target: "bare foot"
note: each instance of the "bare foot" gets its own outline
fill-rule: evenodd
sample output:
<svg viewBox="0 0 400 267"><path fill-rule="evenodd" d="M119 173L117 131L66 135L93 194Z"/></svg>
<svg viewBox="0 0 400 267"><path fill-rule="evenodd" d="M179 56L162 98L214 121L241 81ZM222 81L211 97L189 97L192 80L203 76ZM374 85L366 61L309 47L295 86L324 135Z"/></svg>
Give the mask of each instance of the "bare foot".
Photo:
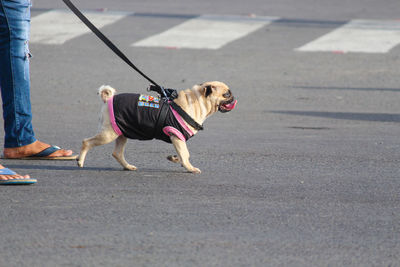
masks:
<svg viewBox="0 0 400 267"><path fill-rule="evenodd" d="M17 180L28 179L31 177L28 175L23 175L23 176L18 174L12 175L6 175L0 174L0 181ZM6 168L2 165L0 165L0 170Z"/></svg>
<svg viewBox="0 0 400 267"><path fill-rule="evenodd" d="M4 158L14 159L18 158L22 158L32 156L43 151L44 150L52 146L49 145L40 141L36 141L33 143L25 146L13 148L4 148ZM72 150L68 150L60 149L49 155L48 154L48 158L67 157L72 155L73 151Z"/></svg>

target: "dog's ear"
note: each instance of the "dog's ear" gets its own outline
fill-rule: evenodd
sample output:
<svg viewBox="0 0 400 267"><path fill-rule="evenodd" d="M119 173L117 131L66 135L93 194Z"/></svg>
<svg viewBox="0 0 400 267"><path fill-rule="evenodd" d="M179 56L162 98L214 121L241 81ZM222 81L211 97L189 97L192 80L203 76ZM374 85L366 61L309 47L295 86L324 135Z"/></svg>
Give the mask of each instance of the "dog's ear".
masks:
<svg viewBox="0 0 400 267"><path fill-rule="evenodd" d="M205 87L205 97L208 97L211 93L212 95L213 90L213 86L211 85L209 85Z"/></svg>

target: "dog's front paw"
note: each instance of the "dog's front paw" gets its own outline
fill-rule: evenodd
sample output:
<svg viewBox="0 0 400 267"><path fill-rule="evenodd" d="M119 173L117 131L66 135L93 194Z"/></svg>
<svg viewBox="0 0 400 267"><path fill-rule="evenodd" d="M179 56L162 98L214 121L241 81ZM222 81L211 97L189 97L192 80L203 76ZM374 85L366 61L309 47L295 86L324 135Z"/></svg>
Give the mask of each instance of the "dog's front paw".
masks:
<svg viewBox="0 0 400 267"><path fill-rule="evenodd" d="M137 167L136 167L132 165L126 165L128 166L124 166L124 170L133 171L137 170Z"/></svg>
<svg viewBox="0 0 400 267"><path fill-rule="evenodd" d="M197 168L193 167L193 169L189 171L192 173L196 174L200 174L201 172L201 170Z"/></svg>

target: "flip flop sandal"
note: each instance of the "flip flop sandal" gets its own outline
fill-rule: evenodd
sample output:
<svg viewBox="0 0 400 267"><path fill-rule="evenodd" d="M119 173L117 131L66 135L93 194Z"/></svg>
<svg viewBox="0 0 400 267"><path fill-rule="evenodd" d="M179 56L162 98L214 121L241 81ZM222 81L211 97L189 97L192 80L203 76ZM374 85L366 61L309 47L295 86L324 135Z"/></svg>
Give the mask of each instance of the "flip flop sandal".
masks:
<svg viewBox="0 0 400 267"><path fill-rule="evenodd" d="M3 159L28 160L75 160L78 156L79 155L64 156L50 157L51 154L59 150L61 150L61 148L57 146L52 146L36 154L30 156L18 158L4 158L3 156Z"/></svg>
<svg viewBox="0 0 400 267"><path fill-rule="evenodd" d="M37 180L33 178L22 178L20 179L2 180L0 180L0 185L26 185L33 184L37 182ZM0 169L0 175L16 175L17 173L7 168L2 168L4 169Z"/></svg>

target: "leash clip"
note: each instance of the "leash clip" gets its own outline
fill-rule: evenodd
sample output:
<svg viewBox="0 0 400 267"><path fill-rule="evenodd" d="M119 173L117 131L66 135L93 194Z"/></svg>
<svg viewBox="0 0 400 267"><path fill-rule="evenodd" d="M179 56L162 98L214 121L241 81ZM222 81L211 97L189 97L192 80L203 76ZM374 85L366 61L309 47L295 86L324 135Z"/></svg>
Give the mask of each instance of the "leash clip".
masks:
<svg viewBox="0 0 400 267"><path fill-rule="evenodd" d="M166 99L168 100L172 100L178 97L178 93L177 90L168 88L165 88L161 86L157 85L151 85L146 89L149 91L154 91L158 93L161 97Z"/></svg>

